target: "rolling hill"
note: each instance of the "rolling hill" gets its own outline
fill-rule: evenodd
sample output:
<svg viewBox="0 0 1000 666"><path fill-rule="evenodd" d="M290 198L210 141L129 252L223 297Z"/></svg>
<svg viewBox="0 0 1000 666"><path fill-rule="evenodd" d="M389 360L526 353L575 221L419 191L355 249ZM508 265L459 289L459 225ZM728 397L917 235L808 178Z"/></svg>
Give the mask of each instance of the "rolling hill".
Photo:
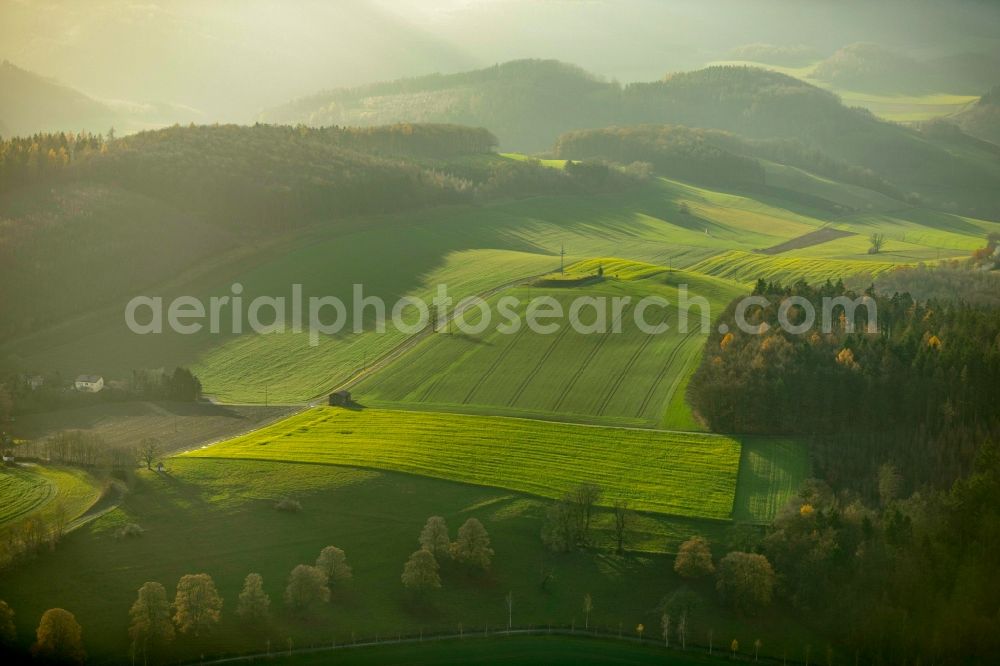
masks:
<svg viewBox="0 0 1000 666"><path fill-rule="evenodd" d="M988 93L983 95L976 104L951 118L965 133L1000 146L1000 85L991 89Z"/></svg>
<svg viewBox="0 0 1000 666"><path fill-rule="evenodd" d="M122 134L180 122L202 121L203 114L195 109L165 102L150 103L121 100L99 100L62 83L21 68L4 60L0 65L0 137L25 136L42 132L71 132L85 131L103 133L113 127L118 134Z"/></svg>
<svg viewBox="0 0 1000 666"><path fill-rule="evenodd" d="M316 125L339 124L375 124L392 121L459 122L488 127L496 133L503 148L533 151L547 150L563 132L613 125L666 124L726 130L751 139L793 139L836 160L873 171L905 193L917 192L937 204L953 203L967 213L983 216L1000 215L1000 175L978 157L926 139L919 132L880 120L865 111L846 107L835 94L778 72L746 67L721 66L667 76L659 81L622 85L601 81L581 70L555 61L524 60L459 74L431 76L326 92L265 112L260 119L271 122L301 122Z"/></svg>

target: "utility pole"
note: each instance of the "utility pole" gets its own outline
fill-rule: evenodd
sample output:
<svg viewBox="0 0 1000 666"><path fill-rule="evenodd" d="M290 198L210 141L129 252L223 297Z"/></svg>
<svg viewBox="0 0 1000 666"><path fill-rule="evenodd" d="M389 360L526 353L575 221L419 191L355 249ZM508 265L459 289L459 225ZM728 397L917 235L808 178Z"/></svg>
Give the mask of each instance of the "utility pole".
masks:
<svg viewBox="0 0 1000 666"><path fill-rule="evenodd" d="M565 254L564 245L561 245L560 256L560 273L561 275L564 271L564 260Z"/></svg>

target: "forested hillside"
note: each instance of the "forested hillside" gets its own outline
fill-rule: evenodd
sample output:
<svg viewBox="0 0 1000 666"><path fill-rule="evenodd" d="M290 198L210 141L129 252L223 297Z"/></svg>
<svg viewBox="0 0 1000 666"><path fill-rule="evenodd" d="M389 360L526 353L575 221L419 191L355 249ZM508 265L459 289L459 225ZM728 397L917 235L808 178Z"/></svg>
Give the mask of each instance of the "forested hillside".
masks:
<svg viewBox="0 0 1000 666"><path fill-rule="evenodd" d="M524 60L461 74L432 76L322 93L264 113L261 119L314 125L369 124L403 120L463 123L488 127L497 134L502 148L532 151L546 150L564 132L614 125L667 124L726 130L756 140L792 140L812 151L862 172L871 172L903 194L923 198L935 206L948 206L968 214L991 218L1000 214L1000 166L984 150L939 137L930 141L918 131L881 121L867 111L845 107L836 95L784 74L747 67L712 67L697 71L670 75L659 81L624 85L600 81L579 69L553 61Z"/></svg>
<svg viewBox="0 0 1000 666"><path fill-rule="evenodd" d="M678 126L659 126L644 125L630 128L612 128L571 132L560 136L552 150L557 157L571 159L602 159L626 164L639 161L651 163L659 172L669 177L701 183L732 185L764 183L764 170L757 161L731 153L712 144L704 137L705 132Z"/></svg>
<svg viewBox="0 0 1000 666"><path fill-rule="evenodd" d="M1000 145L1000 84L982 96L976 104L952 118L964 132L974 137Z"/></svg>
<svg viewBox="0 0 1000 666"><path fill-rule="evenodd" d="M877 465L890 461L900 466L916 488L927 483L945 485L970 471L978 443L1000 436L1000 420L995 412L995 387L1000 385L1000 313L995 307L948 301L917 302L908 294L872 295L878 319L874 334L867 332L869 313L862 305L849 320L840 306L832 310L829 332L821 332L823 299L847 296L854 301L859 295L829 283L816 289L802 283L787 288L760 280L753 293L770 301L768 308L752 308L748 316L751 327L765 322L770 328L761 336L744 332L734 323L734 305L722 315L729 331L713 333L707 343L707 352L689 387L692 402L715 430L730 432L790 433L817 438L818 466L840 486L858 479L870 479ZM793 296L807 299L814 304L817 322L811 334L793 334L777 324L780 303ZM806 320L801 306L791 305L788 317L794 325Z"/></svg>
<svg viewBox="0 0 1000 666"><path fill-rule="evenodd" d="M634 186L634 177L598 164L564 170L548 169L535 162L504 159L491 152L497 140L485 129L438 125L406 125L357 129L256 126L174 127L111 140L91 134L46 134L0 141L0 295L7 315L0 322L0 339L25 334L171 276L206 259L313 224L341 224L351 217L446 204L479 202L493 197L599 191Z"/></svg>

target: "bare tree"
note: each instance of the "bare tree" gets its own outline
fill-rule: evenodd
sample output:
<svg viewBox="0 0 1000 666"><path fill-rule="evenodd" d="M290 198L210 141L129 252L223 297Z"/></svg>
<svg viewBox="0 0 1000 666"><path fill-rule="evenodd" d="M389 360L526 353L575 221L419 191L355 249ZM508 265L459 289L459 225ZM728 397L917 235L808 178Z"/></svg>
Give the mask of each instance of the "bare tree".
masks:
<svg viewBox="0 0 1000 666"><path fill-rule="evenodd" d="M885 241L885 237L884 233L874 232L870 236L869 240L870 244L870 247L868 251L869 254L878 254L884 246Z"/></svg>
<svg viewBox="0 0 1000 666"><path fill-rule="evenodd" d="M505 597L505 606L507 610L508 614L508 624L507 626L509 632L512 627L512 614L513 600L512 593L510 590Z"/></svg>
<svg viewBox="0 0 1000 666"><path fill-rule="evenodd" d="M629 528L632 521L632 515L629 509L629 504L627 500L618 500L613 504L614 528L614 535L616 548L616 552L620 555L624 553Z"/></svg>
<svg viewBox="0 0 1000 666"><path fill-rule="evenodd" d="M583 610L585 614L585 629L589 629L589 618L591 613L593 609L593 605L592 598L590 593L585 593L583 601Z"/></svg>
<svg viewBox="0 0 1000 666"><path fill-rule="evenodd" d="M589 531L594 508L597 503L600 499L602 492L598 485L590 483L585 483L578 486L572 493L572 500L576 506L578 519L578 534L581 542L585 545L589 542Z"/></svg>
<svg viewBox="0 0 1000 666"><path fill-rule="evenodd" d="M682 612L680 620L678 624L678 634L681 641L682 649L686 649L686 639L687 619L687 615L686 611Z"/></svg>
<svg viewBox="0 0 1000 666"><path fill-rule="evenodd" d="M661 616L661 625L662 635L664 639L665 643L665 647L669 648L669 639L671 619L670 615L665 611Z"/></svg>
<svg viewBox="0 0 1000 666"><path fill-rule="evenodd" d="M159 454L160 444L158 440L154 438L144 438L140 445L140 455L141 459L146 465L148 470L152 470L152 466Z"/></svg>

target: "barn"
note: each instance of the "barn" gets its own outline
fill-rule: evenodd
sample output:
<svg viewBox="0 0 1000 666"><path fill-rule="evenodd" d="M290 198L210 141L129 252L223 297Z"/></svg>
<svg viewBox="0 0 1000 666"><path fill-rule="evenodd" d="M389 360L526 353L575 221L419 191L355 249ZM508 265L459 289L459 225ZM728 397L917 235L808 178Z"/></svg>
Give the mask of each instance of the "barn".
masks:
<svg viewBox="0 0 1000 666"><path fill-rule="evenodd" d="M329 395L329 405L334 406L347 407L351 405L352 401L350 392L346 390L340 390L334 392Z"/></svg>
<svg viewBox="0 0 1000 666"><path fill-rule="evenodd" d="M96 375L81 375L76 378L74 383L76 391L98 393L104 388L104 381L102 376Z"/></svg>

